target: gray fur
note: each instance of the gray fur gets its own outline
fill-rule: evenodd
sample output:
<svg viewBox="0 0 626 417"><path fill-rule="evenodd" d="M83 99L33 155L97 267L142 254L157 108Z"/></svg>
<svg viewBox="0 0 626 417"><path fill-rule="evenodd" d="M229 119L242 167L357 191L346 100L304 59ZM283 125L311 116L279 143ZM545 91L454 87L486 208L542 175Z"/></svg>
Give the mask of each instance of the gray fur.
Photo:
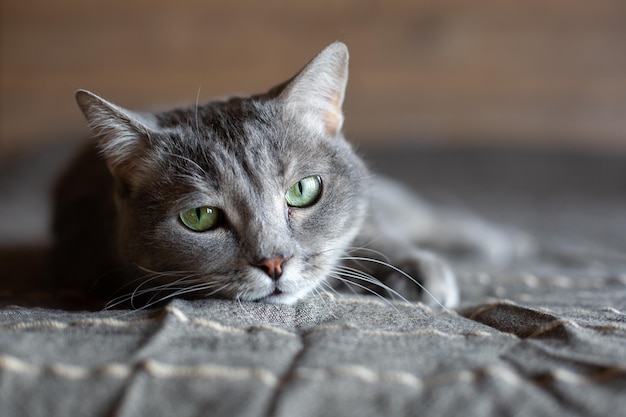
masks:
<svg viewBox="0 0 626 417"><path fill-rule="evenodd" d="M57 186L54 225L56 240L53 258L57 286L75 288L108 297L121 296L123 300L141 300L144 304L171 296L202 297L211 296L277 303L292 303L323 286L328 277L346 276L346 270L338 266L353 245L362 249L352 257L384 258L364 248L375 249L389 258L389 262L414 277L446 307L458 304L458 291L452 270L437 256L419 249L416 243L429 239L437 229L433 213L397 188L379 180L371 181L366 167L341 134L341 110L347 78L348 52L344 45L336 42L323 51L292 79L262 95L211 102L205 105L152 114L133 113L82 90L76 97L96 137L64 174ZM283 197L289 187L308 175L319 175L323 182L323 192L316 204L306 208L288 208ZM182 210L205 205L221 208L226 221L216 229L200 233L185 228L177 216ZM370 262L375 268L368 269L376 278L394 285L411 298L424 296L419 287L389 267ZM283 275L276 281L257 266L260 259L284 256ZM396 222L404 215L413 226L410 237L384 216L391 213ZM361 279L371 280L362 272Z"/></svg>

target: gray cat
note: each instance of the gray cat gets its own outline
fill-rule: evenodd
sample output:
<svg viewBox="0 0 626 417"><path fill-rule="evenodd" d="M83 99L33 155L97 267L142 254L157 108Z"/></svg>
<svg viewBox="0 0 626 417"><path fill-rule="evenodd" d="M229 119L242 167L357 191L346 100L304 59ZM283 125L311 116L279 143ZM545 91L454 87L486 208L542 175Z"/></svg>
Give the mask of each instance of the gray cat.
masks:
<svg viewBox="0 0 626 417"><path fill-rule="evenodd" d="M453 307L460 301L456 280L449 266L436 255L419 249L421 242L443 245L460 243L499 258L508 256L506 250L495 254L502 245L480 243L490 235L502 237L485 223L440 214L390 181L374 177L342 136L342 106L348 75L348 50L341 42L327 47L291 79L264 94L151 114L126 110L86 91L77 91L76 99L96 137L84 150L57 183L53 227L56 239L52 258L57 286L76 289L145 305L172 297L218 297L248 301L289 304L328 286L350 282L351 287L361 292L373 291Z"/></svg>

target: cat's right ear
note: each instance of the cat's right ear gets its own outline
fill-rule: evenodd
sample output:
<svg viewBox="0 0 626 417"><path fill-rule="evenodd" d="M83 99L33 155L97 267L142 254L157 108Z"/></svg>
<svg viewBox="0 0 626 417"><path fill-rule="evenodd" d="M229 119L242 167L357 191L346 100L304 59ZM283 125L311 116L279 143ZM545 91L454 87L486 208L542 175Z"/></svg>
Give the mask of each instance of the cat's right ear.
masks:
<svg viewBox="0 0 626 417"><path fill-rule="evenodd" d="M129 183L141 176L137 171L142 169L141 164L136 164L141 160L140 155L144 153L150 142L150 136L157 131L156 122L151 116L130 111L109 102L86 90L77 90L76 95L77 102L87 120L89 126L96 138L98 148L105 159L111 173L116 177Z"/></svg>
<svg viewBox="0 0 626 417"><path fill-rule="evenodd" d="M340 42L335 42L327 47L314 58L294 77L283 86L280 95L292 113L298 115L306 124L311 129L320 133L325 136L334 136L341 131L343 120L342 108L348 76L348 64L349 56L347 46Z"/></svg>

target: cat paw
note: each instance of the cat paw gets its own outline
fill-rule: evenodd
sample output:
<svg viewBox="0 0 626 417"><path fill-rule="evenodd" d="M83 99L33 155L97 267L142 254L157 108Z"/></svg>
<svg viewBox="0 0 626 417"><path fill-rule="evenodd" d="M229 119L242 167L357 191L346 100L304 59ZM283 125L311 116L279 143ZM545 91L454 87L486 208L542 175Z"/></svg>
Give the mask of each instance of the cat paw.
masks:
<svg viewBox="0 0 626 417"><path fill-rule="evenodd" d="M536 249L536 245L531 235L513 227L497 227L489 225L485 225L482 229L475 234L476 241L475 246L484 259L490 264L496 267L505 267L510 265L517 260L525 258L533 254Z"/></svg>
<svg viewBox="0 0 626 417"><path fill-rule="evenodd" d="M438 306L448 308L453 308L459 305L459 290L455 274L447 263L437 256L429 252L416 251L394 265L403 272L393 271L384 280L383 282L408 300L418 300L427 305L434 307Z"/></svg>

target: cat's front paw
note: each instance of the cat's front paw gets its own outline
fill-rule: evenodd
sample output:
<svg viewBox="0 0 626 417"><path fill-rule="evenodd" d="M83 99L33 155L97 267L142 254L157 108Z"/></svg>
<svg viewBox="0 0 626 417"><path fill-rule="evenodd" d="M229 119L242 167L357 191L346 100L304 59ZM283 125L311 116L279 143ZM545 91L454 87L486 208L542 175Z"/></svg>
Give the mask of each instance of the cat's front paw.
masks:
<svg viewBox="0 0 626 417"><path fill-rule="evenodd" d="M447 263L439 257L429 252L416 251L394 264L401 272L394 271L384 278L383 282L408 300L418 300L429 306L442 306L446 308L455 308L459 302L459 290L455 274Z"/></svg>

